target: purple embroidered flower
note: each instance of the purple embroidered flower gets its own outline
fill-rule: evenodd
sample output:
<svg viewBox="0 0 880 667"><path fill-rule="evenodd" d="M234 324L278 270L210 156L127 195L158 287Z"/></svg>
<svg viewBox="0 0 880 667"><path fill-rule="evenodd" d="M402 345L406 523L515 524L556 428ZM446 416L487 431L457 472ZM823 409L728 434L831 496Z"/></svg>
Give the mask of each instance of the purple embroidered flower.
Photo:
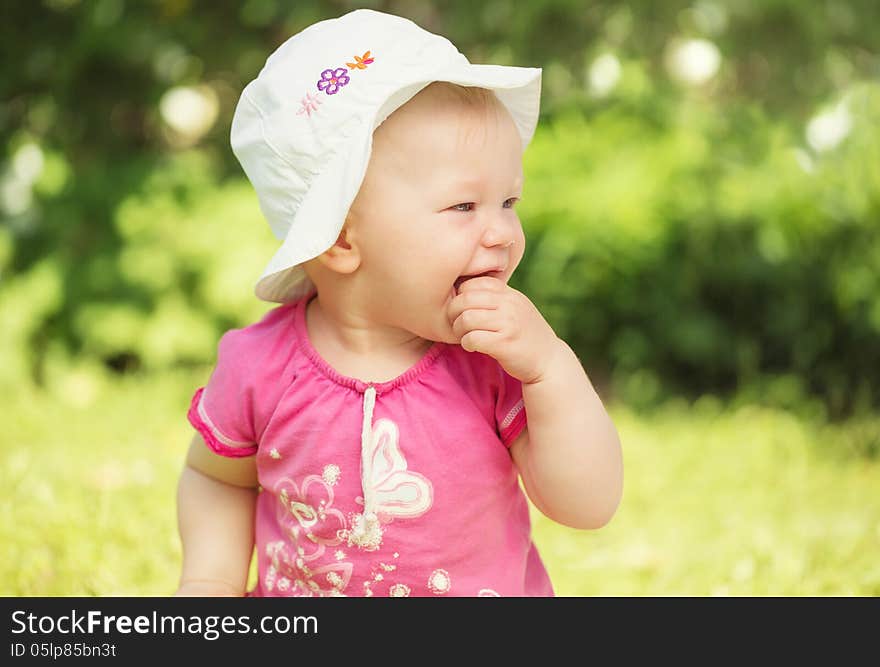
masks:
<svg viewBox="0 0 880 667"><path fill-rule="evenodd" d="M317 84L317 88L329 95L335 94L343 86L348 84L350 80L346 73L346 68L338 68L334 70L330 69L324 70L321 75L321 79Z"/></svg>

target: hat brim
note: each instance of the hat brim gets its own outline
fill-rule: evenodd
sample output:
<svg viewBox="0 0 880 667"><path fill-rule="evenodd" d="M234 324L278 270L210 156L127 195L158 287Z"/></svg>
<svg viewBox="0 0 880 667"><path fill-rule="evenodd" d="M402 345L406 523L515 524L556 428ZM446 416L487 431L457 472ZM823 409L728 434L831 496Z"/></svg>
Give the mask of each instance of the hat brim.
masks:
<svg viewBox="0 0 880 667"><path fill-rule="evenodd" d="M436 81L446 82L468 87L480 87L492 90L510 113L519 132L524 151L533 138L539 116L542 69L470 63L454 63L435 72L430 79L405 82L387 96L386 100L377 110L371 122L358 125L350 140L342 142L340 151L333 155L313 182L299 206L280 248L271 259L255 286L254 294L261 300L280 303L295 301L310 293L315 288L301 264L319 255L335 243L365 175L371 155L373 132L390 115L424 88ZM318 219L324 220L326 224L313 224Z"/></svg>

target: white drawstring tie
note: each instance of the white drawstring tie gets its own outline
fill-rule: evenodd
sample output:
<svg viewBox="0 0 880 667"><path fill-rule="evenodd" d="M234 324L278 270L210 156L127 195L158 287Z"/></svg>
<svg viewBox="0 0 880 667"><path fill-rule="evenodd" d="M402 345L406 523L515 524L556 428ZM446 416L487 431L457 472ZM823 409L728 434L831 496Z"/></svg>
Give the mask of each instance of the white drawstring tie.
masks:
<svg viewBox="0 0 880 667"><path fill-rule="evenodd" d="M375 509L375 495L371 484L372 474L372 455L371 440L373 436L373 429L372 420L376 397L376 389L370 385L364 393L361 459L361 475L364 504L364 512L355 515L352 519L352 525L347 536L349 546L357 546L369 551L378 549L382 541L382 530Z"/></svg>

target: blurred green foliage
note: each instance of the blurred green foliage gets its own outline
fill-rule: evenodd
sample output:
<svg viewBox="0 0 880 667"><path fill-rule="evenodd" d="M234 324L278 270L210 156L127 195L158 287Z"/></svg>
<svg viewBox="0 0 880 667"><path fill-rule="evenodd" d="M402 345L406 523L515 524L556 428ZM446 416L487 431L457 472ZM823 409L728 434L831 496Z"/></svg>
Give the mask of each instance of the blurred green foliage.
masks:
<svg viewBox="0 0 880 667"><path fill-rule="evenodd" d="M152 371L212 361L221 332L254 320L269 306L253 298L252 286L276 245L228 145L229 125L238 95L278 44L310 23L362 6L398 13L451 38L472 61L544 67L541 125L526 155L525 200L519 205L528 240L527 253L511 284L524 290L581 357L596 383L636 407L655 406L666 394L748 394L756 401L838 417L880 406L880 68L880 6L873 0L832 0L805 5L794 0L629 2L338 2L47 0L41 3L3 3L0 9L0 157L0 391L31 382L42 386L81 367ZM170 93L184 91L203 101L209 121L200 131L174 124ZM689 44L704 68L718 54L719 68L699 83L683 82L674 45Z"/></svg>
<svg viewBox="0 0 880 667"><path fill-rule="evenodd" d="M527 187L520 211L527 225L530 250L517 279L565 339L579 351L591 372L604 372L632 404L649 405L669 389L691 395L753 387L757 398L787 407L800 406L811 396L821 396L831 416L867 411L880 402L880 84L866 84L850 89L848 101L853 117L850 135L836 150L812 156L799 146L798 138L754 109L733 109L686 100L659 123L614 104L589 116L571 114L550 121L527 153Z"/></svg>

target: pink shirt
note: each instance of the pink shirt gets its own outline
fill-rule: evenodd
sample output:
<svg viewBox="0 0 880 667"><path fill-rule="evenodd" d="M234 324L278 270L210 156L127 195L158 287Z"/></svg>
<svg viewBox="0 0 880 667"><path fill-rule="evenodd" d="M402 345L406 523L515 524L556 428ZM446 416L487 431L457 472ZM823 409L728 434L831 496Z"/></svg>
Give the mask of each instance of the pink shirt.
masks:
<svg viewBox="0 0 880 667"><path fill-rule="evenodd" d="M258 557L258 582L250 596L333 595L366 596L553 596L551 583L531 538L528 508L508 447L527 423L520 384L490 356L435 342L418 363L394 380L375 384L340 375L317 354L308 337L304 311L315 292L297 302L276 307L248 327L228 331L219 342L217 364L206 386L196 390L187 416L212 450L224 456L255 456L261 490L257 501L255 531Z"/></svg>

